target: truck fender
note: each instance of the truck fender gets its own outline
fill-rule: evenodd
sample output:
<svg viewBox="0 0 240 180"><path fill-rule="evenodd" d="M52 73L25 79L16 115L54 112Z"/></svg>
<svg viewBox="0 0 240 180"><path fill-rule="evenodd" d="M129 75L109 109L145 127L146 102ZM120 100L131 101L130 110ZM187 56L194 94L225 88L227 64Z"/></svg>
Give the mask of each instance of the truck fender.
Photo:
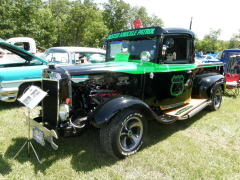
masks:
<svg viewBox="0 0 240 180"><path fill-rule="evenodd" d="M154 118L152 112L151 114L151 109L149 106L139 99L131 96L119 96L110 99L99 105L92 113L89 118L92 125L97 128L101 128L105 126L111 121L112 117L118 113L120 111L129 108L137 108L147 115L146 117L151 118L151 117Z"/></svg>
<svg viewBox="0 0 240 180"><path fill-rule="evenodd" d="M213 87L220 85L223 91L224 92L225 92L226 86L225 79L223 75L217 74L211 73L213 74L206 75L208 74L204 74L200 75L194 79L194 84L192 92L192 97L196 98L204 98L208 99L211 98L212 92Z"/></svg>

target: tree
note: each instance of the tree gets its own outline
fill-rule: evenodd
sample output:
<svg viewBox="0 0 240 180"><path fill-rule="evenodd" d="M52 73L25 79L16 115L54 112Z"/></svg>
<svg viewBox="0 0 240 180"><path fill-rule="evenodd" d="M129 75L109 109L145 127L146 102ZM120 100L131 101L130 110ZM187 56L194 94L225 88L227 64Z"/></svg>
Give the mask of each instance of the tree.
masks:
<svg viewBox="0 0 240 180"><path fill-rule="evenodd" d="M73 3L68 0L49 0L48 5L49 8L51 9L54 20L57 24L55 24L57 29L57 37L58 35L57 41L55 45L60 46L64 45L63 41L64 39L65 34L64 30L63 30L65 26L67 22L66 22L70 15L71 10L73 7Z"/></svg>
<svg viewBox="0 0 240 180"><path fill-rule="evenodd" d="M127 25L128 29L132 29L134 28L133 25L134 20L141 19L143 26L143 27L158 26L163 26L163 21L155 15L149 16L145 7L137 6L135 6L131 8L128 14Z"/></svg>
<svg viewBox="0 0 240 180"><path fill-rule="evenodd" d="M219 37L221 33L221 29L219 29L216 31L215 31L212 29L211 28L209 34L205 35L202 41L198 40L196 44L196 49L199 49L197 50L205 52L208 51L214 51L218 52L223 50L222 48L226 46L227 45L222 42L223 41L218 40L218 36Z"/></svg>
<svg viewBox="0 0 240 180"><path fill-rule="evenodd" d="M97 8L96 4L91 1L87 0L89 1L84 1L83 3L79 2L73 2L72 7L69 13L70 14L67 19L66 22L65 26L63 28L64 35L63 36L63 43L66 45L82 46L101 47L104 41L108 31L107 28L103 23L102 15L101 11Z"/></svg>
<svg viewBox="0 0 240 180"><path fill-rule="evenodd" d="M0 28L1 26L1 36L5 38L9 38L13 36L27 36L25 35L31 36L32 34L32 28L37 29L35 28L38 24L37 19L36 19L39 8L40 10L42 5L42 0L22 0L6 1L4 0L1 5L0 11L1 19Z"/></svg>
<svg viewBox="0 0 240 180"><path fill-rule="evenodd" d="M122 0L109 0L109 3L103 3L103 9L104 7L103 14L103 19L104 23L107 27L108 28L110 33L127 29L128 13L130 9L130 5L126 3Z"/></svg>
<svg viewBox="0 0 240 180"><path fill-rule="evenodd" d="M54 26L55 28L54 20L51 16L52 13L47 9L45 9L44 5L41 0L15 0L13 1L3 1L0 7L0 15L1 19L0 28L1 29L0 34L0 38L7 39L13 37L21 37L25 36L34 38L39 46L48 47L52 46L56 40Z"/></svg>
<svg viewBox="0 0 240 180"><path fill-rule="evenodd" d="M39 10L37 19L38 23L38 30L33 29L33 38L36 40L37 44L41 46L41 47L48 48L54 46L58 41L58 36L57 21L54 17L50 8L48 7L42 8L44 9Z"/></svg>
<svg viewBox="0 0 240 180"><path fill-rule="evenodd" d="M230 40L228 48L230 49L231 48L240 48L240 28L239 30L239 34L233 34L233 35Z"/></svg>
<svg viewBox="0 0 240 180"><path fill-rule="evenodd" d="M210 29L210 33L204 36L204 39L207 43L208 41L208 48L209 48L208 50L214 51L218 51L218 46L219 48L218 43L218 38L221 34L221 29L219 29L216 31L215 31L212 29Z"/></svg>

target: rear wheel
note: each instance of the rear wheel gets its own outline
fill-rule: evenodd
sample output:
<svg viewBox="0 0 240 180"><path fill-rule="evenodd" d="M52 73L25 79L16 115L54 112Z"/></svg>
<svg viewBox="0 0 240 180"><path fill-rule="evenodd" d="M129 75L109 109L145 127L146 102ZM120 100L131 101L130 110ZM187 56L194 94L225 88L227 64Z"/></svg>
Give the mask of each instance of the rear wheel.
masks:
<svg viewBox="0 0 240 180"><path fill-rule="evenodd" d="M127 109L118 113L112 120L108 125L100 130L100 138L101 144L103 148L107 153L116 158L121 159L122 159L130 155L134 154L139 150L142 145L145 134L146 136L147 126L147 122L143 114L139 111L135 109Z"/></svg>
<svg viewBox="0 0 240 180"><path fill-rule="evenodd" d="M215 111L219 109L221 105L222 99L222 89L220 85L218 85L213 88L212 97L212 101L210 105L208 107L209 110Z"/></svg>

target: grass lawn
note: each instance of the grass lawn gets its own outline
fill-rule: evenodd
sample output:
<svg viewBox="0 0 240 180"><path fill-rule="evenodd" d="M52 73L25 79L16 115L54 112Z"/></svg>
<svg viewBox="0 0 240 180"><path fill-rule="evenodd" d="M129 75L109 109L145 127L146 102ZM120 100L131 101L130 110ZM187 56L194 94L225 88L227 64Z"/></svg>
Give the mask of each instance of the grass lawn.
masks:
<svg viewBox="0 0 240 180"><path fill-rule="evenodd" d="M164 125L154 121L149 122L148 132L145 143L138 153L123 160L116 160L107 155L101 148L99 140L99 132L91 129L79 137L54 139L55 143L60 147L57 151L53 150L47 141L44 147L33 140L31 141L43 165L39 164L33 152L31 150L29 158L26 145L15 159L12 159L27 140L27 127L24 122L25 121L23 113L27 111L26 107L20 106L16 103L6 103L0 102L0 122L1 126L0 133L0 179L66 179L112 179L116 180L129 179L154 179L158 180L173 179L202 179L206 180L217 179L240 180L240 95L236 98L228 96L224 96L222 106L218 111L212 112L204 110L190 119L183 121L178 121L170 125ZM37 107L31 113L32 117L37 116Z"/></svg>

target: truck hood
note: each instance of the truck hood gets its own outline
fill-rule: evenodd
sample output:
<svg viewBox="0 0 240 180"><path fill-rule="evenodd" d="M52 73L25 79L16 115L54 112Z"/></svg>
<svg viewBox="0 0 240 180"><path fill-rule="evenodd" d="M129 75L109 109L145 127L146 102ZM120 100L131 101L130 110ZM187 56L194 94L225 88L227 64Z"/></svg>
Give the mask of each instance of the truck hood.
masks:
<svg viewBox="0 0 240 180"><path fill-rule="evenodd" d="M38 57L20 48L16 46L0 40L0 47L1 49L6 50L19 56L27 61L31 61L35 59L36 59L44 63L45 64L49 64L49 63Z"/></svg>
<svg viewBox="0 0 240 180"><path fill-rule="evenodd" d="M49 71L53 71L61 74L64 72L69 75L72 76L87 75L99 73L116 72L121 72L133 74L156 73L154 72L172 72L177 71L192 70L196 68L196 64L181 64L183 65L177 64L157 64L149 62L144 63L144 64L140 63L140 61L136 62L114 62L100 63L96 63L88 65L67 66L64 66L56 68L50 68L45 70Z"/></svg>

